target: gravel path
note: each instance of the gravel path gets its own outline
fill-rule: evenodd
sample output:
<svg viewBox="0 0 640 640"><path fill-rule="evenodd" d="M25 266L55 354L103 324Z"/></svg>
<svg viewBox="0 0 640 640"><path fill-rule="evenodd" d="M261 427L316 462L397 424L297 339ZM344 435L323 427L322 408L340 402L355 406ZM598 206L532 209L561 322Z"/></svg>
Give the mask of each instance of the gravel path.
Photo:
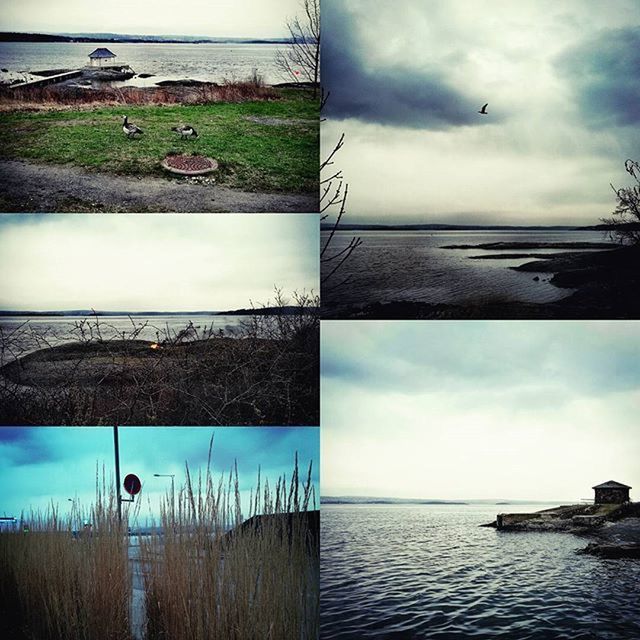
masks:
<svg viewBox="0 0 640 640"><path fill-rule="evenodd" d="M44 212L272 212L280 213L318 212L317 198L311 195L246 192L212 184L151 177L133 177L86 171L72 166L38 164L12 160L0 160L0 210L5 211Z"/></svg>

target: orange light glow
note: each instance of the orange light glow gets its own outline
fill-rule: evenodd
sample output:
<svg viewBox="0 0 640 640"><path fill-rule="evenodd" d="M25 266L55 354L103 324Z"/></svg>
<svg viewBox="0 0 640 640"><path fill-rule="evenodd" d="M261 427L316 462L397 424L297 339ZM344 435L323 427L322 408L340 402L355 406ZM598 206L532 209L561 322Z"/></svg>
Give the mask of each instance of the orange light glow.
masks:
<svg viewBox="0 0 640 640"><path fill-rule="evenodd" d="M151 350L152 349L160 349L161 347L158 343L154 343L150 345Z"/></svg>

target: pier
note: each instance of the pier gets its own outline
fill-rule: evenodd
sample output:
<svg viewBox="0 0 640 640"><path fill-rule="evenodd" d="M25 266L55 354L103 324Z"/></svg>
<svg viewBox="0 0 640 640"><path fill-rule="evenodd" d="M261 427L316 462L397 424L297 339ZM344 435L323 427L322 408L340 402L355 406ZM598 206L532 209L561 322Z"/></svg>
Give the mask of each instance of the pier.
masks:
<svg viewBox="0 0 640 640"><path fill-rule="evenodd" d="M78 69L44 77L17 84L11 85L10 89L16 89L36 87L41 87L79 77L83 75L83 70Z"/></svg>

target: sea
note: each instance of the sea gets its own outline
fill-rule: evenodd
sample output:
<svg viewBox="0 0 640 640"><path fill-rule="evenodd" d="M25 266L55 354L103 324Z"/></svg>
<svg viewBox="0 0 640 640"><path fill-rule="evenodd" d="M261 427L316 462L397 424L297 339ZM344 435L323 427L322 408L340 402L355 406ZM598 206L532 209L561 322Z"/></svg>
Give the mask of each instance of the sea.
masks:
<svg viewBox="0 0 640 640"><path fill-rule="evenodd" d="M162 80L190 79L210 82L240 81L251 77L255 69L267 85L291 80L282 76L275 64L275 52L284 46L275 44L176 43L57 43L1 42L0 47L0 68L5 76L13 78L31 72L52 69L80 69L87 63L89 54L97 47L106 47L116 54L116 64L128 65L138 74L153 74L151 78L136 77L116 85L151 86Z"/></svg>
<svg viewBox="0 0 640 640"><path fill-rule="evenodd" d="M341 231L336 232L327 255L331 255L346 247L353 236L360 236L362 242L323 290L323 309L336 310L353 305L362 306L376 302L413 301L434 304L444 303L461 305L494 302L508 302L549 303L570 295L574 290L557 288L548 281L552 274L514 271L508 268L530 262L533 258L495 259L472 260L470 256L507 253L514 254L515 250L443 249L445 245L475 244L501 242L607 242L604 233L597 231L403 231ZM567 250L549 249L532 249L525 252L540 254L554 253ZM335 265L335 261L323 264L323 276ZM326 241L328 233L323 231L322 237Z"/></svg>
<svg viewBox="0 0 640 640"><path fill-rule="evenodd" d="M542 532L504 532L478 526L493 520L498 512L536 511L553 505L469 505L323 505L321 527L321 633L323 640L399 639L457 640L462 638L525 640L628 640L640 637L640 563L636 560L607 560L575 553L590 541L568 533Z"/></svg>
<svg viewBox="0 0 640 640"><path fill-rule="evenodd" d="M0 317L0 360L2 365L17 357L45 348L83 340L100 338L104 340L137 338L141 340L160 341L168 338L173 339L192 323L194 329L184 336L185 341L211 336L222 330L225 335L233 337L241 330L242 324L250 320L250 316L236 315L186 315L131 316L99 316L96 322L96 317L54 316L20 316Z"/></svg>

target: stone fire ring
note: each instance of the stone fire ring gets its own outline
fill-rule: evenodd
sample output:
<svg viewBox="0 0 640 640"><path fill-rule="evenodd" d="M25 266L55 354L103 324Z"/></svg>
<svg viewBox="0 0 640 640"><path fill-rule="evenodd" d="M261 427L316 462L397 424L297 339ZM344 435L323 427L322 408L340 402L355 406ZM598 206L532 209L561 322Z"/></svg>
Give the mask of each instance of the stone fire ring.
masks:
<svg viewBox="0 0 640 640"><path fill-rule="evenodd" d="M162 160L161 166L169 172L180 175L189 176L197 176L209 174L218 169L218 162L214 159L202 156L178 155L169 155Z"/></svg>

